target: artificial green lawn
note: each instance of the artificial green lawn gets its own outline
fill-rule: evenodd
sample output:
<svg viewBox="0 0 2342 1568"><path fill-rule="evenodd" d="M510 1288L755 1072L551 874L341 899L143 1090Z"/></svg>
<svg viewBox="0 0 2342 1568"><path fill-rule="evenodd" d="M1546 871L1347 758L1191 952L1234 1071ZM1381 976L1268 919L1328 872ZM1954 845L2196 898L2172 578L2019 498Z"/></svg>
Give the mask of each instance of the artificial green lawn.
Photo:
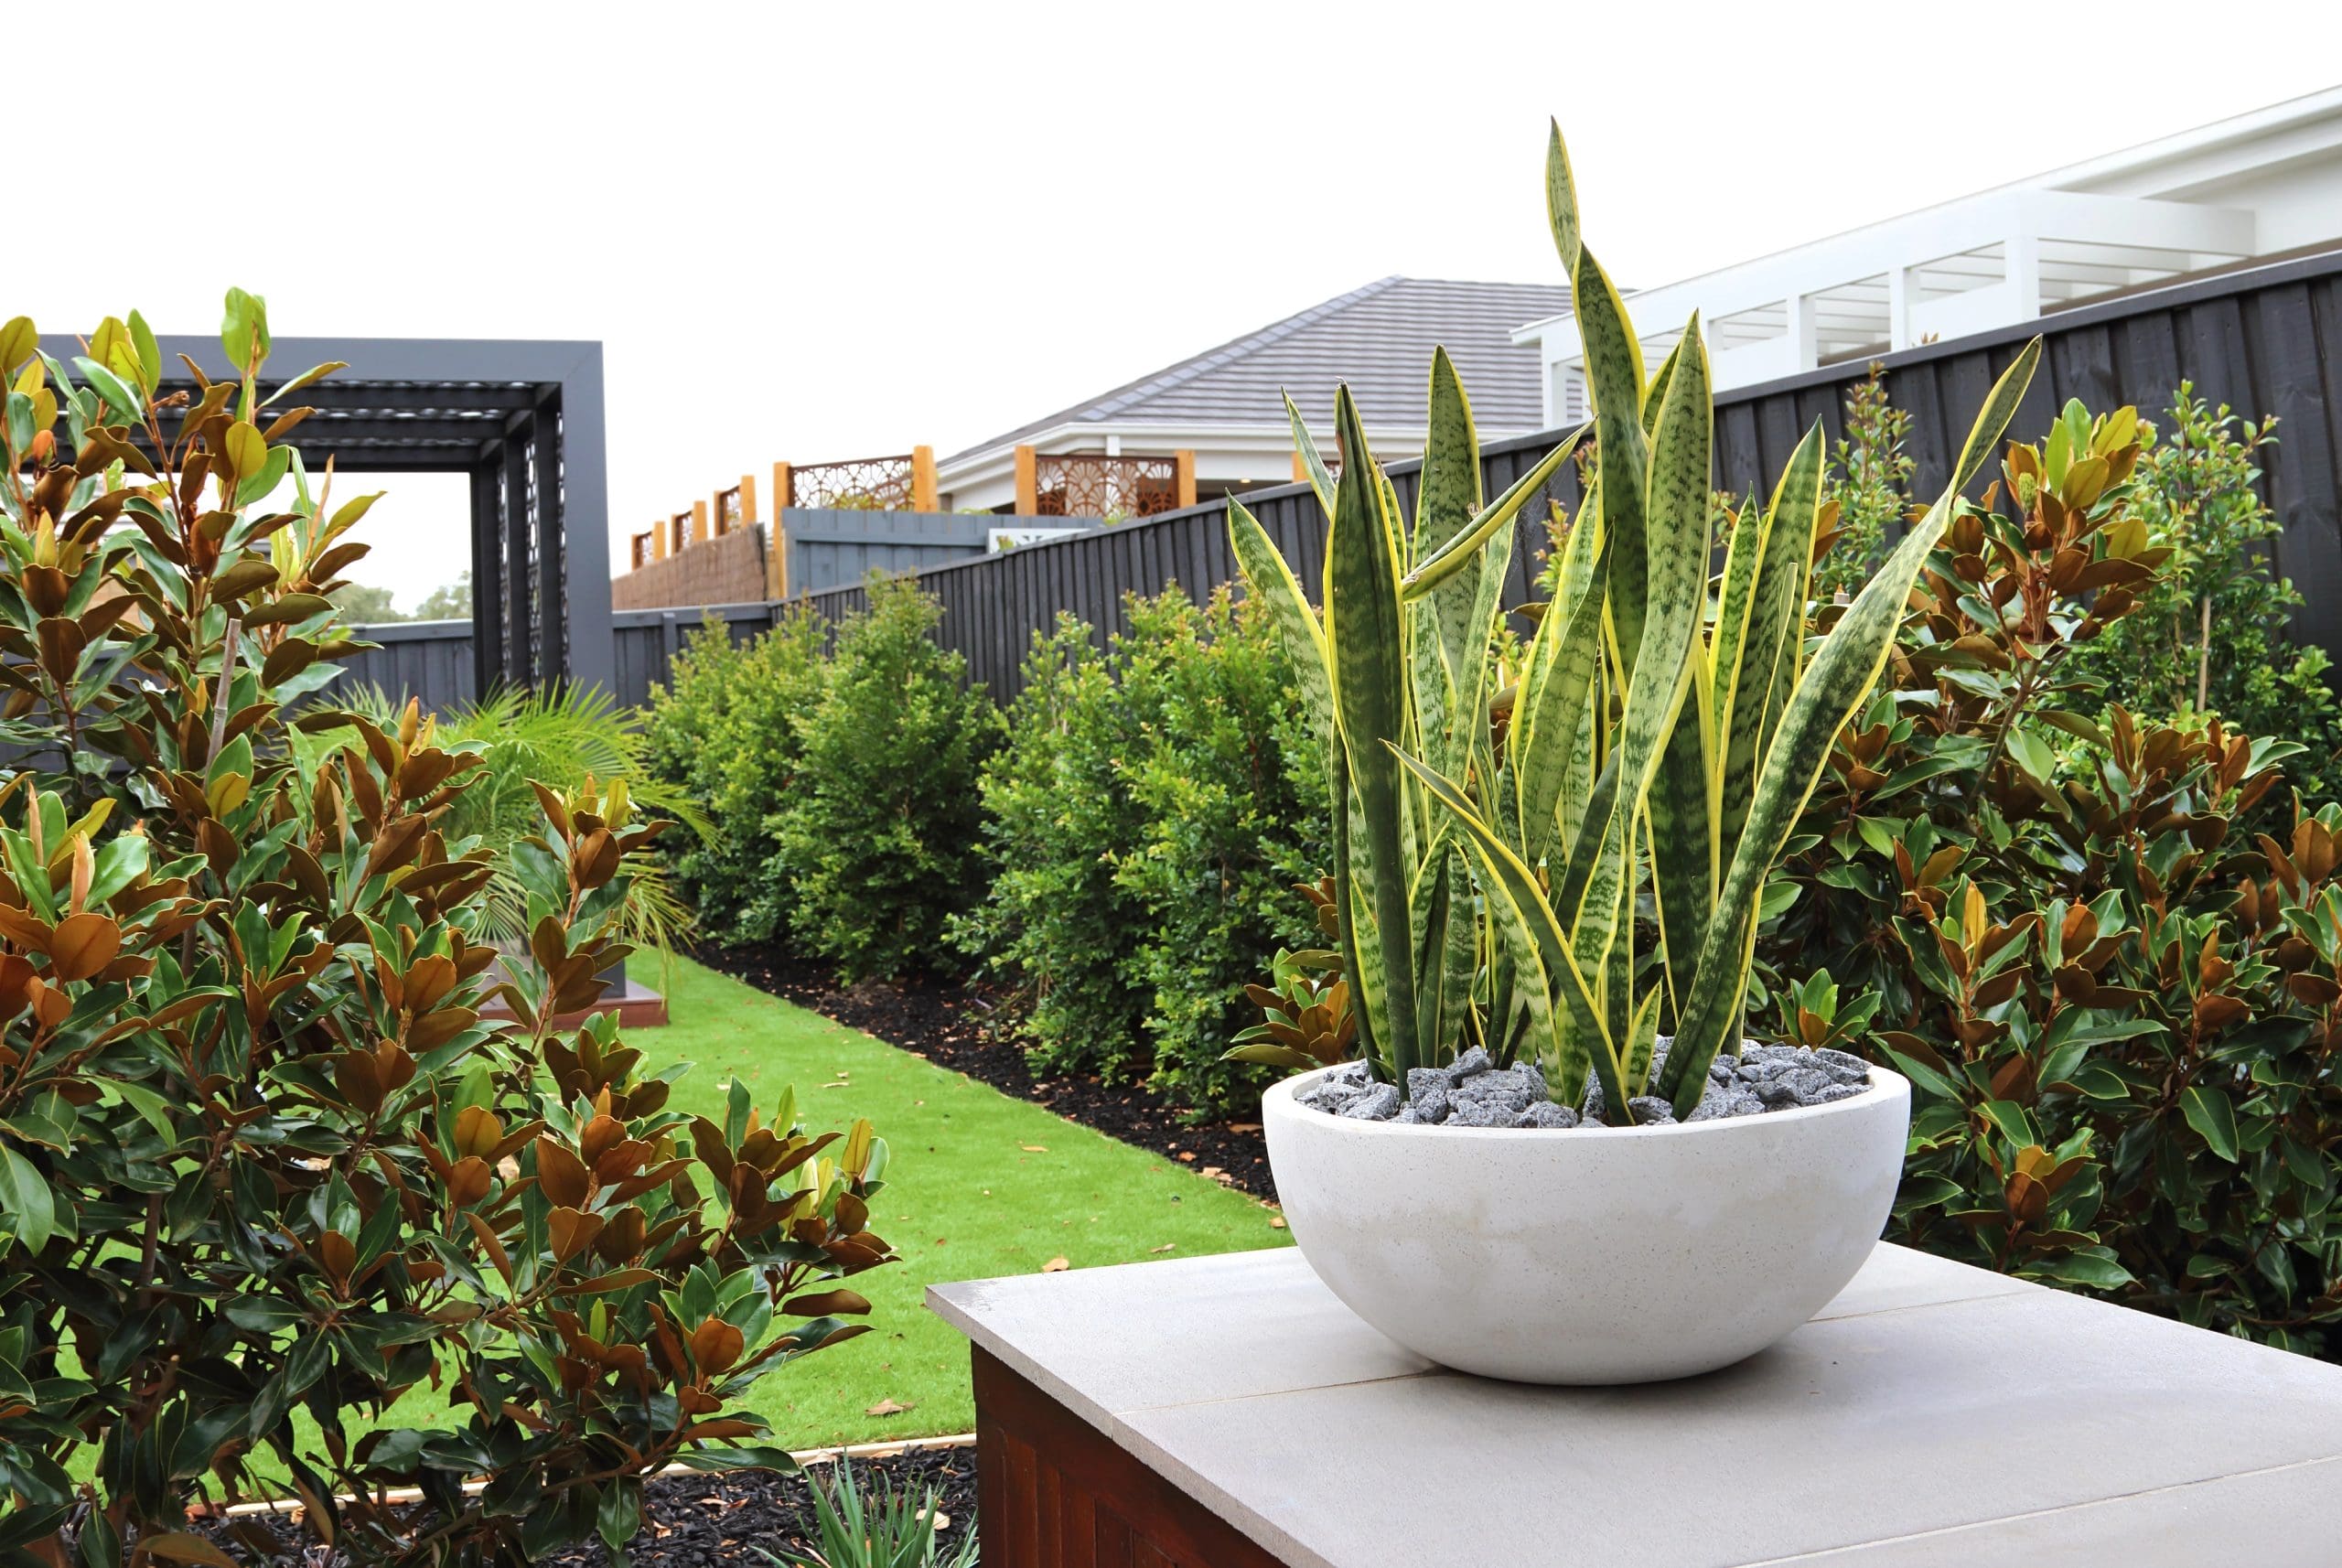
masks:
<svg viewBox="0 0 2342 1568"><path fill-rule="evenodd" d="M872 1302L871 1332L804 1359L766 1379L748 1403L773 1423L773 1443L793 1449L973 1429L966 1342L924 1307L929 1283L1037 1272L1058 1257L1074 1268L1287 1244L1271 1209L1171 1160L1117 1141L681 958L667 965L638 958L635 977L666 993L671 1023L627 1034L655 1071L679 1060L694 1065L676 1085L669 1107L722 1120L726 1086L736 1074L748 1083L757 1107L769 1113L785 1084L795 1084L802 1118L817 1133L867 1115L890 1150L885 1187L873 1203L871 1225L901 1256L849 1282ZM392 1422L435 1425L447 1420L444 1395L419 1386L392 1406ZM317 1441L310 1415L300 1408L293 1415L307 1444ZM93 1474L95 1450L76 1455L75 1474ZM255 1456L255 1474L278 1476L273 1458ZM867 1412L886 1402L908 1408L880 1417Z"/></svg>
<svg viewBox="0 0 2342 1568"><path fill-rule="evenodd" d="M725 1086L737 1075L768 1112L783 1086L794 1083L803 1120L815 1131L844 1127L855 1115L869 1117L890 1149L885 1189L873 1203L871 1223L902 1259L849 1282L873 1302L872 1332L774 1373L748 1402L773 1423L776 1441L791 1448L972 1429L966 1342L924 1307L929 1283L1038 1272L1058 1257L1077 1268L1285 1244L1288 1235L1257 1200L1205 1178L1169 1158L1133 1147L680 958L666 968L638 959L637 977L667 992L671 1023L628 1036L654 1068L680 1059L695 1065L677 1085L670 1107L721 1119ZM888 1400L909 1410L874 1417L866 1410Z"/></svg>

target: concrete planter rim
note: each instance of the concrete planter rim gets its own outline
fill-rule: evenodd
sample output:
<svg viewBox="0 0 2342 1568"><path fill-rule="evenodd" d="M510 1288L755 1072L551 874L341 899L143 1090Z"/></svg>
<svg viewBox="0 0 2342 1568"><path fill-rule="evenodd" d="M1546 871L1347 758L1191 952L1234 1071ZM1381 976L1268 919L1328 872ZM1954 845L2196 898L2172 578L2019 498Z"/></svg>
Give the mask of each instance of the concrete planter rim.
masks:
<svg viewBox="0 0 2342 1568"><path fill-rule="evenodd" d="M1541 1145L1571 1139L1635 1138L1639 1139L1704 1135L1741 1128L1745 1136L1759 1126L1773 1126L1845 1112L1885 1092L1908 1094L1908 1080L1892 1069L1866 1060L1873 1084L1866 1092L1827 1103L1701 1122L1622 1127L1596 1124L1566 1129L1455 1126L1441 1122L1415 1123L1342 1118L1297 1102L1297 1094L1349 1063L1338 1063L1287 1077L1263 1091L1263 1103L1273 1097L1291 1103L1295 1113L1319 1118L1369 1136L1450 1136L1488 1140L1533 1140Z"/></svg>

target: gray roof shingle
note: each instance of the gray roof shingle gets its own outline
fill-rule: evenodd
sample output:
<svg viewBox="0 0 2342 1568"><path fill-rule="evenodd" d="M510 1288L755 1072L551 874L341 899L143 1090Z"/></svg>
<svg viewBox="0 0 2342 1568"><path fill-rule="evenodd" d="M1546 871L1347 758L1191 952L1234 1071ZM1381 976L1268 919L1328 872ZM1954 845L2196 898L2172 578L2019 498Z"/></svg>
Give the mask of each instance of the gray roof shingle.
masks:
<svg viewBox="0 0 2342 1568"><path fill-rule="evenodd" d="M1286 424L1280 393L1289 390L1314 426L1331 426L1333 387L1346 380L1370 424L1421 425L1432 349L1444 344L1457 367L1482 435L1531 432L1542 426L1542 389L1536 349L1510 342L1513 328L1569 308L1566 286L1418 279L1391 275L1091 399L978 444L946 462L987 451L1064 424L1131 419L1215 425Z"/></svg>

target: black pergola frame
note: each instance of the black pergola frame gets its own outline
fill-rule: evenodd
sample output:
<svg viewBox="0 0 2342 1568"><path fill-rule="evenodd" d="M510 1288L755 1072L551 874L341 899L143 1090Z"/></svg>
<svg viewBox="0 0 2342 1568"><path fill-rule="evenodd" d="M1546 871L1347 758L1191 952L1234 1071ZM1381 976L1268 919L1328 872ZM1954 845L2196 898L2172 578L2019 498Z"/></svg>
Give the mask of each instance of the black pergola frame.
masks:
<svg viewBox="0 0 2342 1568"><path fill-rule="evenodd" d="M320 362L344 361L349 368L301 390L284 404L317 410L288 438L315 478L331 458L338 472L440 472L469 475L476 692L554 685L616 691L610 596L607 451L601 343L584 340L275 338L261 381L262 395ZM162 392L193 389L181 353L216 378L228 372L218 338L172 336L159 339L166 361ZM86 350L77 338L44 335L41 349L66 365Z"/></svg>

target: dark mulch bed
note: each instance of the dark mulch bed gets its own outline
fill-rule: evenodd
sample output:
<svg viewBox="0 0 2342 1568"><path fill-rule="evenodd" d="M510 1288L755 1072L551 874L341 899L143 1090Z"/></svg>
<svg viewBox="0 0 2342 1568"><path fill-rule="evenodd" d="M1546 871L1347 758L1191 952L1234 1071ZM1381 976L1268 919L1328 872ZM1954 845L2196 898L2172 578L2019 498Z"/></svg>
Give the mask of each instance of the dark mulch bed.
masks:
<svg viewBox="0 0 2342 1568"><path fill-rule="evenodd" d="M894 983L841 987L829 967L770 942L726 948L703 945L690 953L695 960L768 993L779 996L1132 1144L1160 1152L1262 1198L1275 1197L1258 1122L1219 1121L1191 1123L1176 1108L1142 1085L1106 1085L1094 1076L1033 1077L1022 1042L1002 1016L997 997L979 984L922 977Z"/></svg>
<svg viewBox="0 0 2342 1568"><path fill-rule="evenodd" d="M802 1550L818 1545L818 1521L808 1492L809 1476L828 1477L832 1466L820 1465L796 1475L755 1470L657 1477L646 1486L643 1527L628 1548L634 1568L764 1568L758 1551ZM942 1540L953 1544L974 1525L977 1486L973 1448L918 1449L881 1458L854 1460L868 1498L880 1474L897 1489L922 1495L932 1487L947 1521ZM205 1521L199 1530L241 1562L280 1568L320 1568L336 1561L337 1554L318 1548L298 1527L270 1515L243 1516L233 1536L223 1520ZM564 1568L607 1568L607 1554L597 1541L546 1560ZM278 1552L259 1551L255 1526L281 1543Z"/></svg>

